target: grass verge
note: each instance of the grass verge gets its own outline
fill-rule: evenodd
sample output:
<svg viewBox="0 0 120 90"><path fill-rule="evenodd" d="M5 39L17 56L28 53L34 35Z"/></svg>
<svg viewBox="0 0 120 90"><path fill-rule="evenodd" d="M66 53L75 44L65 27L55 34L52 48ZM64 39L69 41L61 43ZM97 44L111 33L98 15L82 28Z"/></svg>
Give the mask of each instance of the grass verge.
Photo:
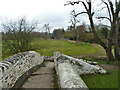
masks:
<svg viewBox="0 0 120 90"><path fill-rule="evenodd" d="M118 88L118 83L119 81L118 76L119 78L118 73L119 73L120 73L120 71L118 72L118 70L106 70L110 73L109 74L103 75L97 75L99 74L95 75L89 75L81 76L84 81L86 84L90 89L97 88Z"/></svg>

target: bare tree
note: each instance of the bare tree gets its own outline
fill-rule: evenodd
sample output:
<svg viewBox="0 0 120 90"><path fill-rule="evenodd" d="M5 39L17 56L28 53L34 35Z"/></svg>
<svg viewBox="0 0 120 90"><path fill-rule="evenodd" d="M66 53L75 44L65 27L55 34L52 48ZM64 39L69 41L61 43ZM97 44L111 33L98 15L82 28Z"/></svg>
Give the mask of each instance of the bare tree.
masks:
<svg viewBox="0 0 120 90"><path fill-rule="evenodd" d="M108 0L108 3L107 3L103 1L106 5L108 10L108 13L109 13L109 17L99 17L99 18L105 18L108 19L111 22L111 27L110 27L110 30L108 35L108 40L107 41L108 41L108 44L107 45L101 39L98 35L95 29L95 26L93 21L93 16L96 13L92 11L92 7L94 7L92 6L91 0L86 0L86 1L76 1L76 2L71 2L69 1L68 4L65 4L65 5L69 5L70 4L71 5L82 3L86 11L85 12L80 12L80 13L76 14L76 18L78 15L86 13L88 16L89 17L90 24L92 31L97 41L98 41L98 42L105 50L107 55L108 60L114 60L114 57L112 52L112 42L113 42L113 36L114 36L114 33L118 34L116 31L117 30L117 26L116 25L118 25L118 24L116 24L117 23L117 18L120 10L120 1L117 2L115 2L115 12L113 7L114 6L113 3L111 2L111 0ZM116 48L116 47L119 47L117 46L118 44L117 44L117 40L116 39L114 44L115 44L115 47L116 49L115 49L115 55L119 56L117 55L119 51L118 51L118 48ZM117 52L117 54L116 53ZM114 38L115 39L115 38Z"/></svg>
<svg viewBox="0 0 120 90"><path fill-rule="evenodd" d="M33 22L29 23L26 19L27 18L22 18L15 21L13 20L7 22L7 23L2 24L3 28L3 29L6 33L7 34L3 35L3 42L7 49L11 51L10 52L14 54L17 53L26 51L30 50L30 44L32 39L31 34L32 31L36 29L37 25L37 22Z"/></svg>
<svg viewBox="0 0 120 90"><path fill-rule="evenodd" d="M119 17L120 9L120 1L114 0L113 2L110 0L107 1L109 2L106 2L103 0L102 1L106 6L108 10L109 16L110 17L101 17L108 20L109 20L111 25L110 27L110 31L108 35L108 50L110 50L112 46L112 41L114 44L114 47L115 59L120 59L119 50L118 42L119 28L119 21L120 15ZM99 18L101 18L100 16ZM114 39L114 42L113 41Z"/></svg>
<svg viewBox="0 0 120 90"><path fill-rule="evenodd" d="M50 31L50 27L49 22L48 24L44 24L43 28L45 32L46 35L46 39L49 39L51 36Z"/></svg>
<svg viewBox="0 0 120 90"><path fill-rule="evenodd" d="M74 9L73 11L71 11L70 15L72 16L70 20L70 23L73 25L71 25L73 29L74 31L75 29L76 34L75 32L76 36L76 42L78 43L79 34L78 33L78 29L76 29L76 24L79 22L76 17L76 13Z"/></svg>

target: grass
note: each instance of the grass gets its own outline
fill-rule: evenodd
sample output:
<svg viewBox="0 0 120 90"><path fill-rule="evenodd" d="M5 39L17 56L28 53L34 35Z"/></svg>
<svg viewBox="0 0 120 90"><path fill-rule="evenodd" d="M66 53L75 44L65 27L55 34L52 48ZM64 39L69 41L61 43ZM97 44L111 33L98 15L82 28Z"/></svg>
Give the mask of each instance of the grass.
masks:
<svg viewBox="0 0 120 90"><path fill-rule="evenodd" d="M82 78L86 84L89 88L118 88L118 81L119 83L118 79L119 81L118 76L119 78L118 74L118 70L106 70L110 73L105 75L99 75L101 74L97 75L99 74L95 75L88 75L82 76ZM120 71L119 72L120 74Z"/></svg>
<svg viewBox="0 0 120 90"><path fill-rule="evenodd" d="M34 50L38 52L42 55L49 56L53 56L53 53L56 51L60 51L62 53L69 55L91 55L98 54L102 51L100 51L101 49L95 47L91 44L87 43L89 44L84 44L82 43L76 44L72 42L60 40L43 40L35 39L32 43L32 48L34 48Z"/></svg>
<svg viewBox="0 0 120 90"><path fill-rule="evenodd" d="M114 90L118 89L116 90L118 90L119 87L120 89L120 80L119 82L120 78L119 80L120 74L120 70L119 69L107 68L104 67L105 70L107 70L108 74L102 75L98 74L94 75L87 75L81 76L83 80L89 88L90 90L99 89L97 88L105 89L109 88L110 90L110 88ZM110 66L114 66L118 67L119 64L117 63L120 63L120 62L116 61L112 61L108 63L108 62L104 60L99 60L101 59L97 60L96 60L92 58L83 58L86 60L96 62L99 64L110 65Z"/></svg>
<svg viewBox="0 0 120 90"><path fill-rule="evenodd" d="M76 55L78 56L83 55L95 56L95 55L99 56L97 55L105 55L104 50L103 51L102 47L87 43L88 44L80 43L76 44L72 42L68 41L58 40L48 40L34 39L31 44L32 50L33 50L40 53L41 55L48 56L53 56L53 53L56 51L60 51L60 52L71 56ZM2 52L3 50L2 54L3 52L2 56L2 60L6 59L7 58L12 55L13 55L10 51L9 53L9 49L5 49L4 46L6 45L2 45Z"/></svg>
<svg viewBox="0 0 120 90"><path fill-rule="evenodd" d="M2 52L2 57L1 61L7 58L9 58L7 57L14 55L8 50L10 49L6 49L4 44L2 44L2 48L1 52L2 50L1 54Z"/></svg>

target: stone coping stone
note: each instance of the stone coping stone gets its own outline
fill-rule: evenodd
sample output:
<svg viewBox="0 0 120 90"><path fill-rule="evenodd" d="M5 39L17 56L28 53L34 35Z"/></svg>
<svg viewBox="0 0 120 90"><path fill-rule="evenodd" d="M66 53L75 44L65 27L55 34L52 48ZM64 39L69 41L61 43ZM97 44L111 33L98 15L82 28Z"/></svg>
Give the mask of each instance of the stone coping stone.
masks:
<svg viewBox="0 0 120 90"><path fill-rule="evenodd" d="M60 81L61 88L81 88L82 89L83 88L87 88L86 84L84 82L80 76L78 74L72 67L69 63L62 63L58 65L58 69Z"/></svg>

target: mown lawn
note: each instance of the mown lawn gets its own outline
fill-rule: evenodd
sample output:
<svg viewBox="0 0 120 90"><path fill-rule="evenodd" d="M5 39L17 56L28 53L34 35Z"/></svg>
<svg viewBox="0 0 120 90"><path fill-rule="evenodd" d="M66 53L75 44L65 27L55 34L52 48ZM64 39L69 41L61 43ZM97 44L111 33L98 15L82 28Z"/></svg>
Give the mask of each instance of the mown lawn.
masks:
<svg viewBox="0 0 120 90"><path fill-rule="evenodd" d="M45 40L35 39L32 43L32 48L34 48L34 50L38 52L42 55L49 56L53 56L53 53L56 51L60 51L62 53L69 55L91 55L100 54L101 56L101 52L104 56L104 50L100 47L96 47L91 44L87 43L89 44L84 44L82 43L76 44L72 42L60 40Z"/></svg>
<svg viewBox="0 0 120 90"><path fill-rule="evenodd" d="M91 55L89 56L96 55L105 55L104 50L103 51L102 47L98 46L94 46L93 44L88 44L90 43L85 44L81 43L77 44L74 43L69 41L57 40L48 40L34 39L31 44L32 50L33 50L40 53L41 55L48 56L53 56L55 51L59 51L64 54L70 55L71 56L76 55L80 56L78 55ZM6 59L7 58L12 55L14 54L10 54L12 53L8 51L10 50L4 48L4 44L2 47L2 60Z"/></svg>
<svg viewBox="0 0 120 90"><path fill-rule="evenodd" d="M94 75L85 75L81 76L84 81L89 88L90 90L99 89L97 88L106 89L104 90L109 89L111 88L111 90L118 90L119 87L119 90L120 90L120 69L118 69L119 65L120 62L116 61L112 61L108 63L107 61L101 60L93 60L90 58L86 58L86 60L96 62L100 65L101 65L105 66L103 67L107 72L109 74L102 75L98 74ZM117 68L112 68L115 67Z"/></svg>
<svg viewBox="0 0 120 90"><path fill-rule="evenodd" d="M103 75L98 74L96 75L86 75L82 76L82 78L86 84L90 89L97 88L118 88L119 79L118 79L120 72L117 68L116 70L108 69L110 70L107 70L109 74ZM118 70L119 71L119 75L118 72Z"/></svg>

